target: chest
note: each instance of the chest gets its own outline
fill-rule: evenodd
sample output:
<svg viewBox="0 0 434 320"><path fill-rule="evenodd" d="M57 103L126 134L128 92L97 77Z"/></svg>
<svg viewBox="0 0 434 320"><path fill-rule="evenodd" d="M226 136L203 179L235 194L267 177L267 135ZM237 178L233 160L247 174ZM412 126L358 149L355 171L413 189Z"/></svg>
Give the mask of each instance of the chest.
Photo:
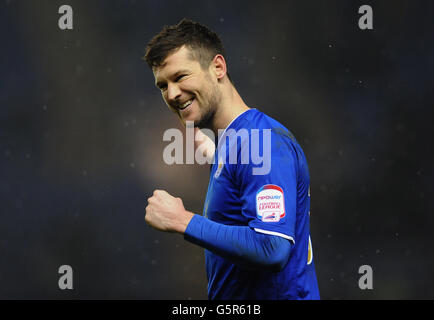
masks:
<svg viewBox="0 0 434 320"><path fill-rule="evenodd" d="M230 173L228 165L214 164L211 170L209 183L203 211L204 216L213 221L229 225L242 225L247 223L241 212L243 205L240 190L237 182Z"/></svg>

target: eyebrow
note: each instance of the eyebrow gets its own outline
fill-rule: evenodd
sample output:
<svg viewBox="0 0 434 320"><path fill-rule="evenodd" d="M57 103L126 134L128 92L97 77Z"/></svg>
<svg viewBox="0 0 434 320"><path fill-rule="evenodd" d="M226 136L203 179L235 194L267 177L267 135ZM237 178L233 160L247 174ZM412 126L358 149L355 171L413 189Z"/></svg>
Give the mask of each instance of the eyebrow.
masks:
<svg viewBox="0 0 434 320"><path fill-rule="evenodd" d="M191 71L187 69L183 69L176 72L176 73L171 76L171 78L175 78L180 74L184 73L188 73ZM157 81L159 82L155 82L157 83L155 84L157 88L160 88L164 83L165 85L165 81Z"/></svg>

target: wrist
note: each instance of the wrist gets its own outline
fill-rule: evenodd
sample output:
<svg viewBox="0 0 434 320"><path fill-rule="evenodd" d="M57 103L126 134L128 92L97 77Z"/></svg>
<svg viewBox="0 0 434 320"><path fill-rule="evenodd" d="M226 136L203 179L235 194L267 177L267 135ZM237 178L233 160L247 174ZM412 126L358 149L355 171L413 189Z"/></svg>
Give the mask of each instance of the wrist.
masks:
<svg viewBox="0 0 434 320"><path fill-rule="evenodd" d="M179 234L184 234L187 227L191 220L194 216L195 214L186 210L185 210L182 215L183 216L177 228L176 227L176 232L181 233Z"/></svg>

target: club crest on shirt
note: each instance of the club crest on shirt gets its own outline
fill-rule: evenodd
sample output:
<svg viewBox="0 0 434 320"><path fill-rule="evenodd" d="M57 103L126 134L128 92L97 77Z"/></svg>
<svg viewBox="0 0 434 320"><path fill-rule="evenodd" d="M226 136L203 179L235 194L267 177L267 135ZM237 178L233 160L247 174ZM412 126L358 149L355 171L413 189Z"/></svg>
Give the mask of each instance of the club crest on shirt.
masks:
<svg viewBox="0 0 434 320"><path fill-rule="evenodd" d="M281 187L275 185L269 184L261 187L258 191L256 195L256 211L258 219L264 222L277 222L281 219L285 217L284 198L284 193Z"/></svg>
<svg viewBox="0 0 434 320"><path fill-rule="evenodd" d="M220 158L218 162L218 166L214 175L214 178L218 178L220 175L222 171L224 166L224 162L223 159Z"/></svg>

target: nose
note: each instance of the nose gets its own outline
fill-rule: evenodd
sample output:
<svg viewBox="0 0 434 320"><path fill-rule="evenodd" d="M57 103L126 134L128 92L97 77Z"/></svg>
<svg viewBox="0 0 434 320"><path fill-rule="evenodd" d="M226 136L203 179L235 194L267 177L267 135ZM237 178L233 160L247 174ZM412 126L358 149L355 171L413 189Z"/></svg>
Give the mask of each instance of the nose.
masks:
<svg viewBox="0 0 434 320"><path fill-rule="evenodd" d="M169 83L167 89L167 96L168 102L172 105L176 105L177 101L181 96L181 91L178 85L174 83Z"/></svg>

